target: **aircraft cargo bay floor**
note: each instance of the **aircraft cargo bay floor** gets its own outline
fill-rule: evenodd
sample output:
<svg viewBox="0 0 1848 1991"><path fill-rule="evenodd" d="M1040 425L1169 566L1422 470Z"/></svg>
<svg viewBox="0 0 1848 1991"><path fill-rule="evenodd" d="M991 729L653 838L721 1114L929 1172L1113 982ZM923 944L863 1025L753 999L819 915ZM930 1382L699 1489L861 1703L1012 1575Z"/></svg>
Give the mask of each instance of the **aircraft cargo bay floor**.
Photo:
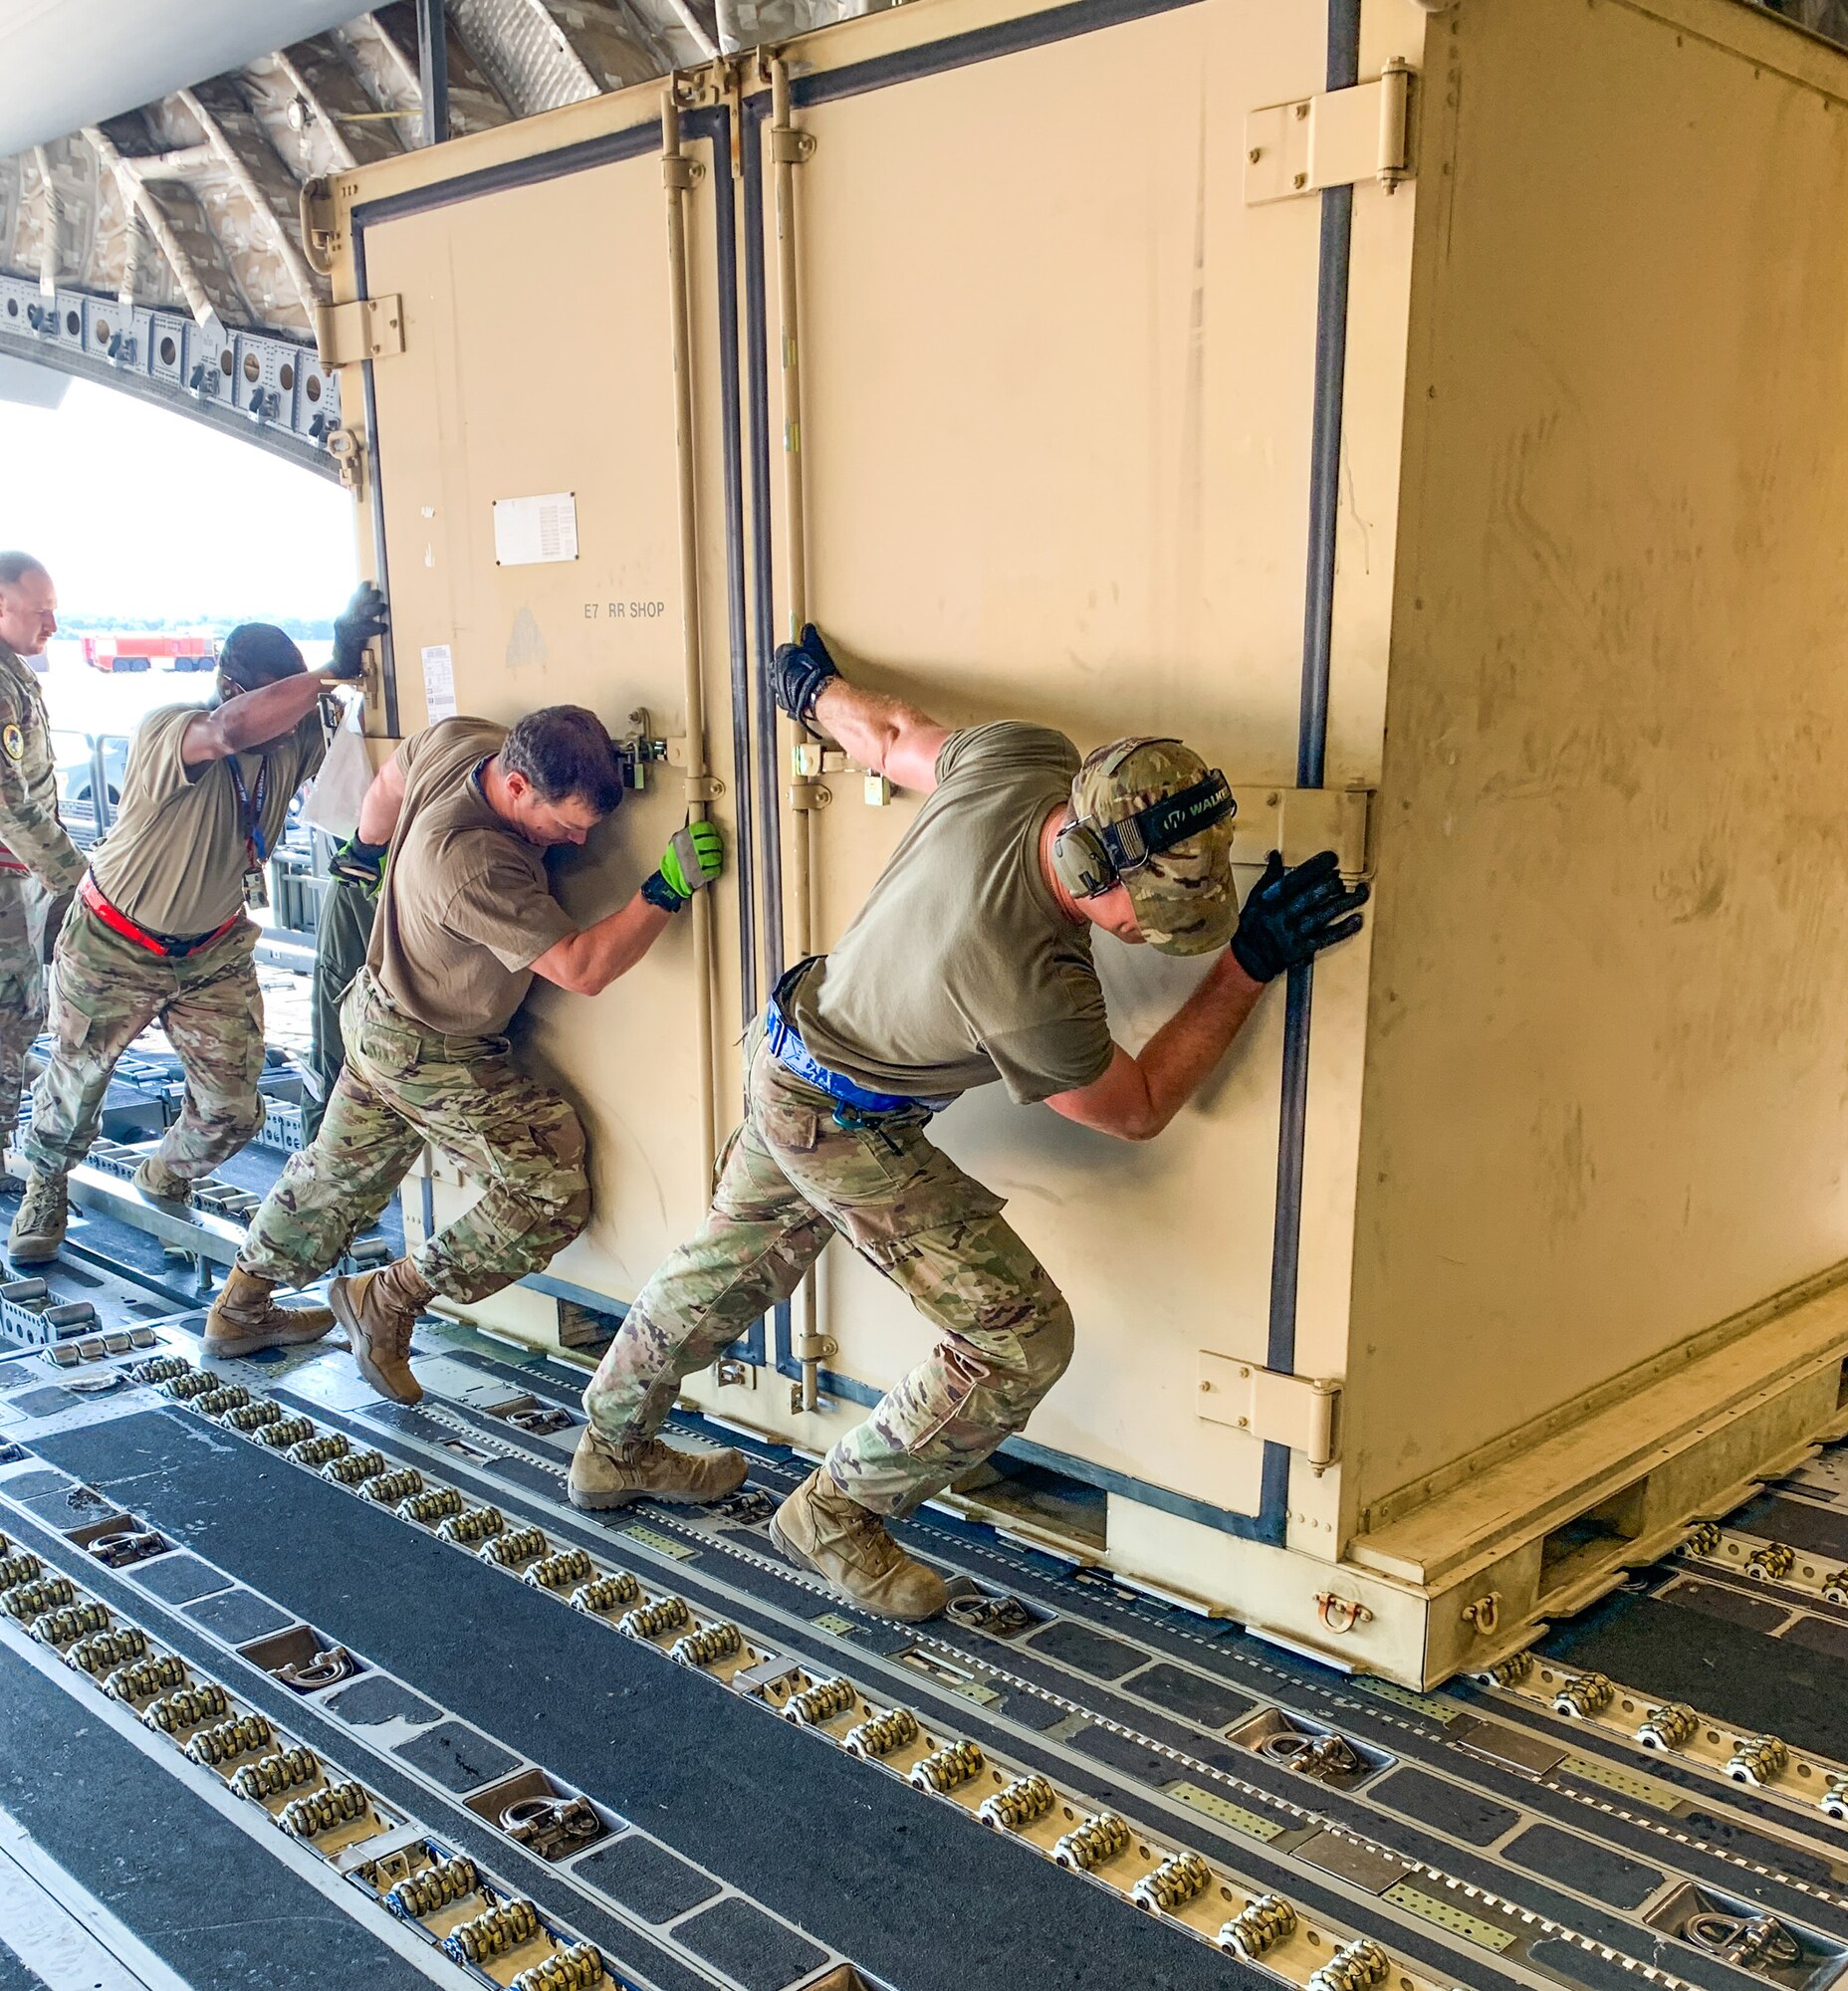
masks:
<svg viewBox="0 0 1848 1991"><path fill-rule="evenodd" d="M564 1498L581 1372L438 1325L419 1328L420 1408L379 1403L339 1348L200 1368L197 1312L162 1316L104 1275L98 1315L149 1341L55 1370L34 1350L0 1359L0 1983L322 1987L418 1983L967 1991L1314 1981L1318 1991L1538 1984L1822 1990L1848 1962L1848 1459L1830 1452L1541 1644L1529 1670L1423 1694L1352 1677L933 1511L907 1537L952 1580L952 1613L925 1628L892 1628L838 1604L778 1558L764 1519L808 1467L781 1447L753 1444L750 1487L714 1514L652 1506L581 1516ZM103 1960L86 1977L20 1969L41 1951ZM695 1418L675 1425L678 1442L724 1439Z"/></svg>

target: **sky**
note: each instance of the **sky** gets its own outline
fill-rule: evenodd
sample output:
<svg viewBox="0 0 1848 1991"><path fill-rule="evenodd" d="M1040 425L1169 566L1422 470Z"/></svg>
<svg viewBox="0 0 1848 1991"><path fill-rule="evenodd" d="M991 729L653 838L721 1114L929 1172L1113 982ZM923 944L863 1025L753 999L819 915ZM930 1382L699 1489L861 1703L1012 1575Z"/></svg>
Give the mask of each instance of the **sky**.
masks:
<svg viewBox="0 0 1848 1991"><path fill-rule="evenodd" d="M245 619L334 616L356 584L353 504L340 485L182 416L87 380L74 379L57 410L0 402L0 547L27 550L52 571L62 615L91 622L116 616Z"/></svg>

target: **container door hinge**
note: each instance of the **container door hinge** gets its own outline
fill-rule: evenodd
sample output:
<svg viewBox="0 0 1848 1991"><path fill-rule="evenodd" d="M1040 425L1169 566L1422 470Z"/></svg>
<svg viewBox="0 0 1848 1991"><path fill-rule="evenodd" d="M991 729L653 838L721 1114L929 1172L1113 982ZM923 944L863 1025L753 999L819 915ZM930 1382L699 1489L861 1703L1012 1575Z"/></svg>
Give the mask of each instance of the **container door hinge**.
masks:
<svg viewBox="0 0 1848 1991"><path fill-rule="evenodd" d="M1400 58L1392 58L1375 81L1250 111L1246 123L1245 201L1247 205L1265 204L1375 178L1388 193L1413 176L1409 146L1409 116L1412 68Z"/></svg>
<svg viewBox="0 0 1848 1991"><path fill-rule="evenodd" d="M334 368L394 355L404 351L401 298L396 294L382 298L362 299L315 309L315 332L318 356L324 367Z"/></svg>
<svg viewBox="0 0 1848 1991"><path fill-rule="evenodd" d="M1302 1453L1317 1472L1333 1462L1335 1411L1340 1393L1340 1383L1271 1371L1257 1364L1201 1350L1196 1414L1204 1421L1221 1424Z"/></svg>
<svg viewBox="0 0 1848 1991"><path fill-rule="evenodd" d="M1359 786L1340 788L1291 788L1234 778L1231 783L1238 804L1233 823L1233 863L1263 867L1273 848L1292 866L1326 848L1335 850L1341 876L1351 882L1371 875L1374 862L1372 827L1375 790Z"/></svg>

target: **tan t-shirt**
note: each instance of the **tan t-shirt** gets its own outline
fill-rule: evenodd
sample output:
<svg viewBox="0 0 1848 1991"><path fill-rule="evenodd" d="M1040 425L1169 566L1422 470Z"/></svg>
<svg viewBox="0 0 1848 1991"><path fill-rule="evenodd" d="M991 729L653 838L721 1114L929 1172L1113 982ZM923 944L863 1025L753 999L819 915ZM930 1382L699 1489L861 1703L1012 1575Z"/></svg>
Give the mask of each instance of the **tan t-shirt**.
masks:
<svg viewBox="0 0 1848 1991"><path fill-rule="evenodd" d="M403 742L393 758L405 775L405 793L369 949L368 965L391 1002L431 1031L455 1035L489 1035L503 1032L532 985L531 963L577 927L552 894L543 852L495 815L482 790L476 771L505 744L506 728L459 716Z"/></svg>
<svg viewBox="0 0 1848 1991"><path fill-rule="evenodd" d="M1089 926L1069 922L1041 873L1038 839L1051 806L1067 797L1080 758L1070 741L1048 729L1009 721L957 732L946 743L937 762L938 783L840 943L806 975L792 997L793 1018L808 1048L821 1062L873 1091L939 1098L1000 1079L1018 1102L1031 1103L1090 1083L1103 1073L1113 1054L1104 998L1092 964Z"/></svg>
<svg viewBox="0 0 1848 1991"><path fill-rule="evenodd" d="M180 754L184 732L204 708L186 704L158 709L144 717L130 748L116 819L91 856L91 869L104 895L128 918L155 934L177 938L209 933L241 909L247 858L245 812L232 772L233 760L260 824L263 852L272 853L285 828L290 801L324 760L325 745L319 713L310 711L291 733L262 753L248 752L187 771ZM263 805L255 811L260 783Z"/></svg>

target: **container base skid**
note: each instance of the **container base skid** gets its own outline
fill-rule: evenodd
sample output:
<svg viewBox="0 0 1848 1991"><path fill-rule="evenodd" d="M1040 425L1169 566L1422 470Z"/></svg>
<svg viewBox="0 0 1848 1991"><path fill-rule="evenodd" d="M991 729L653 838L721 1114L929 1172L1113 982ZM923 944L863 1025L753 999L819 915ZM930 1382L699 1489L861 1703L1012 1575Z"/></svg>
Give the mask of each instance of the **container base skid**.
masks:
<svg viewBox="0 0 1848 1991"><path fill-rule="evenodd" d="M1348 1668L1421 1689L1528 1647L1549 1622L1571 1617L1622 1582L1626 1572L1673 1550L1697 1523L1729 1510L1848 1430L1848 1294L1838 1268L1523 1429L1430 1483L1386 1500L1336 1560L1315 1551L1306 1513L1277 1516L1278 1543L1253 1537L1266 1518L1173 1511L1193 1504L1026 1444L1003 1452L1004 1477L965 1484L937 1503L1076 1567L1094 1567L1206 1617L1231 1619ZM859 1404L824 1395L818 1414L802 1414L780 1370L739 1356L687 1381L686 1398L726 1426L817 1454L864 1413ZM537 1340L532 1311L554 1303L518 1289L463 1312L490 1332ZM1292 1494L1316 1483L1296 1458Z"/></svg>

